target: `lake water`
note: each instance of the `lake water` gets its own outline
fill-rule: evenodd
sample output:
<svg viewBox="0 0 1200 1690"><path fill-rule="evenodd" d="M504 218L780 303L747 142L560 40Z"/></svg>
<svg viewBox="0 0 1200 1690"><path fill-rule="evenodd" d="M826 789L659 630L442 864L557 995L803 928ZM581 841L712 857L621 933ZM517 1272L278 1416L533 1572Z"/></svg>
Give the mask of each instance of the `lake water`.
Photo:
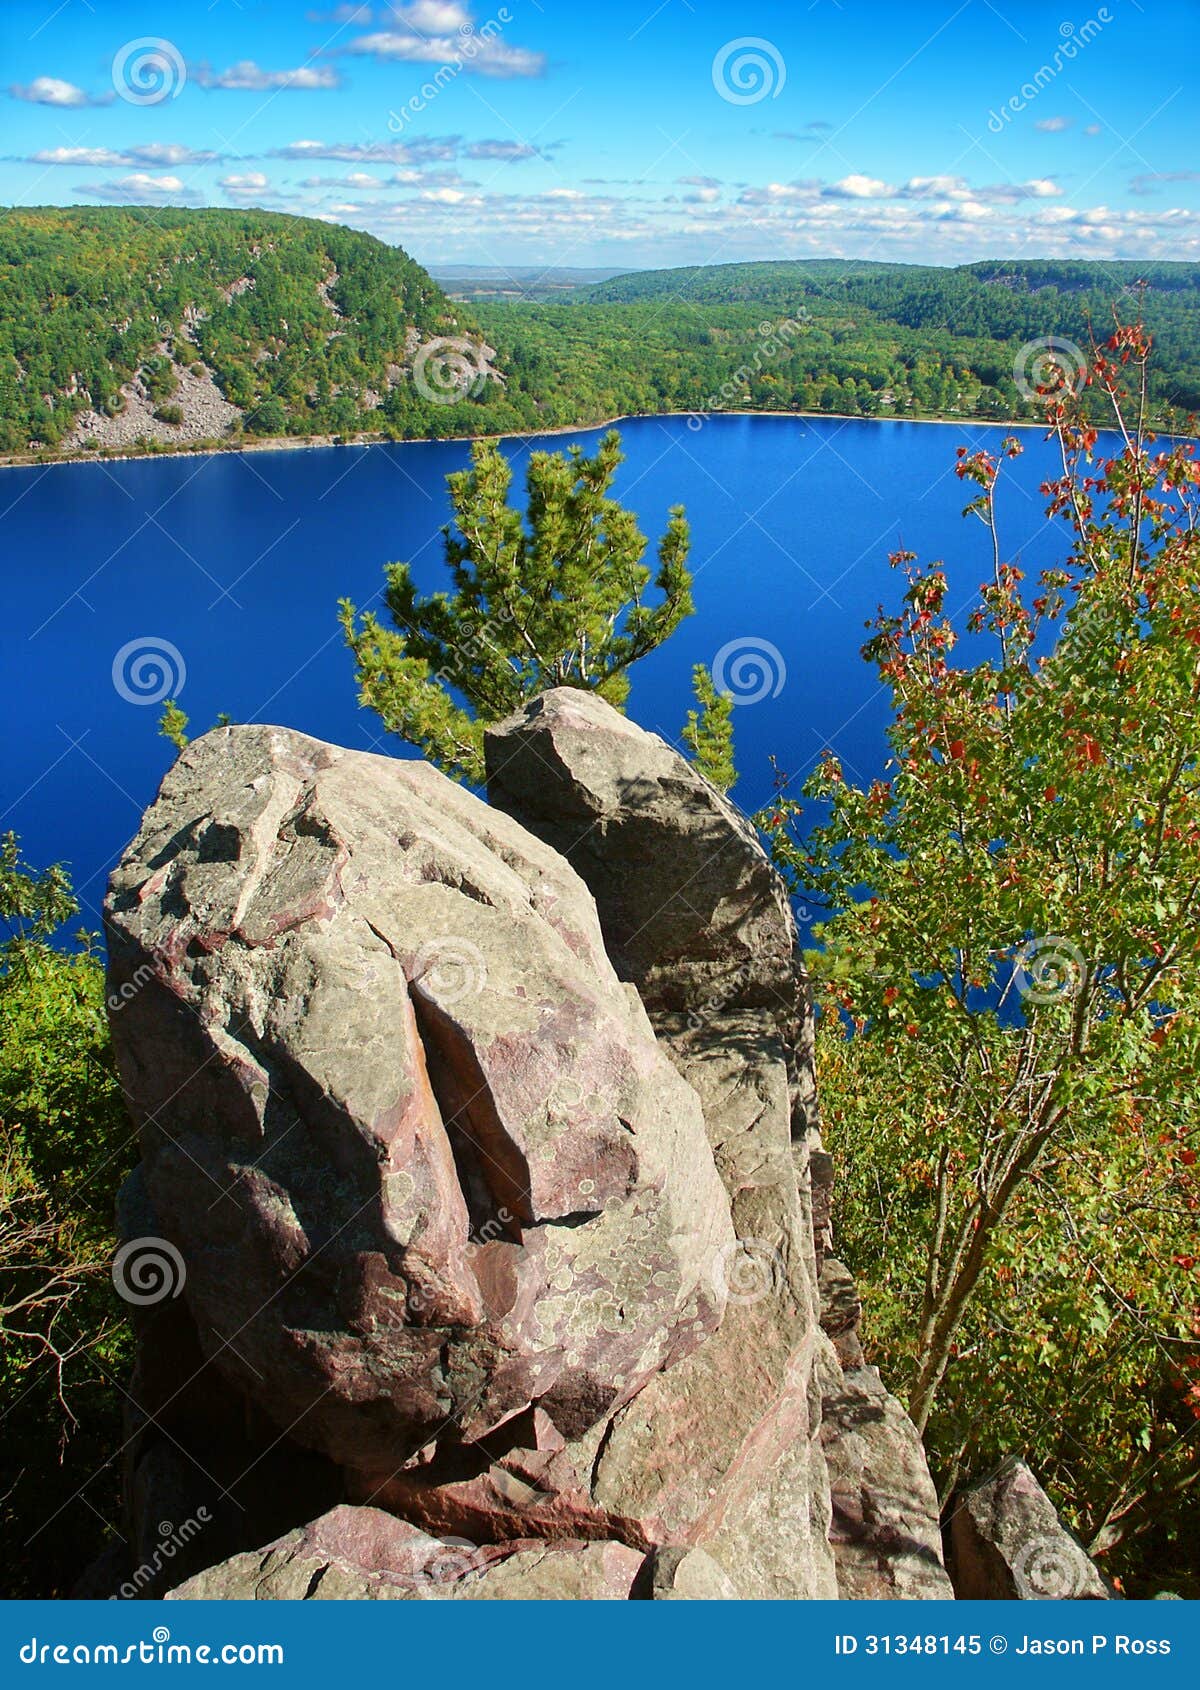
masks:
<svg viewBox="0 0 1200 1690"><path fill-rule="evenodd" d="M17 830L31 863L67 862L90 926L97 926L106 877L174 754L155 729L162 705L139 698L139 652L168 641L187 673L174 690L198 734L224 710L236 720L281 723L348 746L407 754L356 701L352 662L342 643L335 607L343 594L364 608L376 600L386 561L411 560L424 590L443 585L440 527L448 515L444 476L467 462L466 443L420 443L31 468L0 471L0 523L8 581L2 641L4 734L0 760L0 831ZM903 586L886 559L900 544L949 565L954 608L972 603L990 562L983 525L960 517L968 494L953 472L957 444L997 446L1005 430L976 426L763 417L711 417L695 429L683 418L634 420L620 427L627 456L616 490L656 541L671 503L685 503L692 529L697 615L632 673L631 716L677 742L690 699L691 666L719 658L731 688L747 697L735 712L740 783L734 796L749 811L771 796L771 753L790 774L806 772L826 745L835 748L856 777L878 774L885 758L886 698L859 654L865 623L881 600L894 605ZM1056 469L1053 446L1029 429L999 498L1007 550L1031 572L1050 562L1061 539L1046 528L1038 484ZM595 445L597 430L573 436L503 443L518 469L537 446ZM163 682L144 669L140 689L154 698Z"/></svg>

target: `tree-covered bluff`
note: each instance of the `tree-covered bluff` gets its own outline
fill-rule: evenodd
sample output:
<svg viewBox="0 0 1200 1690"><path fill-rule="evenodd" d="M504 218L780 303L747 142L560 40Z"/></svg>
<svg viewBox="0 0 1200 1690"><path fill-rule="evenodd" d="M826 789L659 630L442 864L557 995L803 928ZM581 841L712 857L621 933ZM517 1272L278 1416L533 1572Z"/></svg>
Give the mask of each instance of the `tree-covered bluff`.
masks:
<svg viewBox="0 0 1200 1690"><path fill-rule="evenodd" d="M379 416L395 432L436 432L437 412L405 376L415 345L437 335L471 335L474 330L420 266L400 250L359 232L313 220L242 210L143 210L121 207L14 210L0 228L0 449L67 451L80 442L79 417L116 418L138 400L158 427L146 436L170 444L182 384L204 380L240 415L216 414L213 434L279 435L361 431Z"/></svg>

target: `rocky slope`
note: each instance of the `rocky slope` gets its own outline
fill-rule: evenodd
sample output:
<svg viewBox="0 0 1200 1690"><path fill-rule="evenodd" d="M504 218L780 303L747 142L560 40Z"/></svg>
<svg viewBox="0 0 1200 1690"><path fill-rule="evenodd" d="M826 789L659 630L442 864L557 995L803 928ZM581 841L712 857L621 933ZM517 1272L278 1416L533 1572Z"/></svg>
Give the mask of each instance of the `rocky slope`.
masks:
<svg viewBox="0 0 1200 1690"><path fill-rule="evenodd" d="M383 428L397 436L469 432L445 415L467 391L478 398L501 383L467 308L451 303L423 269L403 251L359 232L315 220L249 210L44 207L15 209L0 228L0 451L16 453L183 447L202 441L282 436L310 437Z"/></svg>
<svg viewBox="0 0 1200 1690"><path fill-rule="evenodd" d="M107 907L113 1035L144 1158L124 1197L125 1263L170 1258L176 1294L135 1306L139 1340L126 1457L131 1559L138 1593L185 1597L717 1599L948 1596L935 1497L916 1431L861 1355L853 1280L828 1250L829 1159L820 1147L808 996L787 901L751 829L681 758L592 696L558 690L488 736L489 806L426 766L341 750L268 726L216 729L181 755L112 880ZM162 1521L203 1523L163 1557Z"/></svg>

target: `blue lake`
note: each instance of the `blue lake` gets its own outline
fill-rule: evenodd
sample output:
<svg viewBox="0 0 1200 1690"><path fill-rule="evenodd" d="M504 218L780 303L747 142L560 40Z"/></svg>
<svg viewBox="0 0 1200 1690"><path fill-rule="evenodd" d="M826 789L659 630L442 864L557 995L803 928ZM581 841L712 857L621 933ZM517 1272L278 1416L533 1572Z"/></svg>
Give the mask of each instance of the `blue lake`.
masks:
<svg viewBox="0 0 1200 1690"><path fill-rule="evenodd" d="M423 589L443 586L440 527L448 518L444 476L468 462L466 443L419 443L0 470L0 521L8 583L2 640L4 733L0 761L0 831L17 830L31 863L67 862L90 926L97 926L106 877L174 754L156 730L162 704L138 699L137 652L168 641L187 671L176 692L196 734L226 711L236 720L282 723L349 746L408 754L356 700L353 672L335 617L341 595L365 608L376 602L386 561L411 560ZM689 704L691 666L722 654L732 690L761 696L735 710L741 805L750 811L771 796L770 756L798 776L830 745L859 778L880 772L885 756L886 698L858 651L878 602L896 603L903 586L886 559L900 545L949 564L954 608L971 604L990 565L986 535L979 521L960 517L968 494L953 472L957 444L998 446L1005 430L974 425L715 416L692 428L683 417L629 421L620 427L627 456L615 489L656 542L671 503L685 503L691 526L697 612L666 646L634 669L630 715L676 742ZM1031 572L1051 562L1063 540L1046 526L1038 485L1056 469L1055 448L1030 429L998 497L1007 553ZM572 437L504 442L519 479L529 450L597 441L592 430ZM160 690L147 669L141 687L153 698Z"/></svg>

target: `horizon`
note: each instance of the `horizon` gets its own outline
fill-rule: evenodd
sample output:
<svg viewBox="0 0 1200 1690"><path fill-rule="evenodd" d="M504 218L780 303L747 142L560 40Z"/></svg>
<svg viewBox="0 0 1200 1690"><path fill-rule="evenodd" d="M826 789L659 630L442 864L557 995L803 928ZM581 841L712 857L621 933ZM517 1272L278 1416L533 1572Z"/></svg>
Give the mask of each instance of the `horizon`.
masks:
<svg viewBox="0 0 1200 1690"><path fill-rule="evenodd" d="M613 0L600 22L561 1L416 0L388 5L305 5L302 0L243 0L234 7L179 0L162 37L162 10L138 0L13 0L0 17L9 131L1 189L6 203L252 208L349 225L401 247L428 268L646 270L813 258L953 267L968 263L1043 260L1186 262L1200 258L1200 170L1189 168L1194 76L1162 50L1195 19L1183 0L1087 2L1071 20L1042 0L1007 12L989 0L919 1L901 16L855 0L818 0L800 15L773 1L734 27L715 0Z"/></svg>

